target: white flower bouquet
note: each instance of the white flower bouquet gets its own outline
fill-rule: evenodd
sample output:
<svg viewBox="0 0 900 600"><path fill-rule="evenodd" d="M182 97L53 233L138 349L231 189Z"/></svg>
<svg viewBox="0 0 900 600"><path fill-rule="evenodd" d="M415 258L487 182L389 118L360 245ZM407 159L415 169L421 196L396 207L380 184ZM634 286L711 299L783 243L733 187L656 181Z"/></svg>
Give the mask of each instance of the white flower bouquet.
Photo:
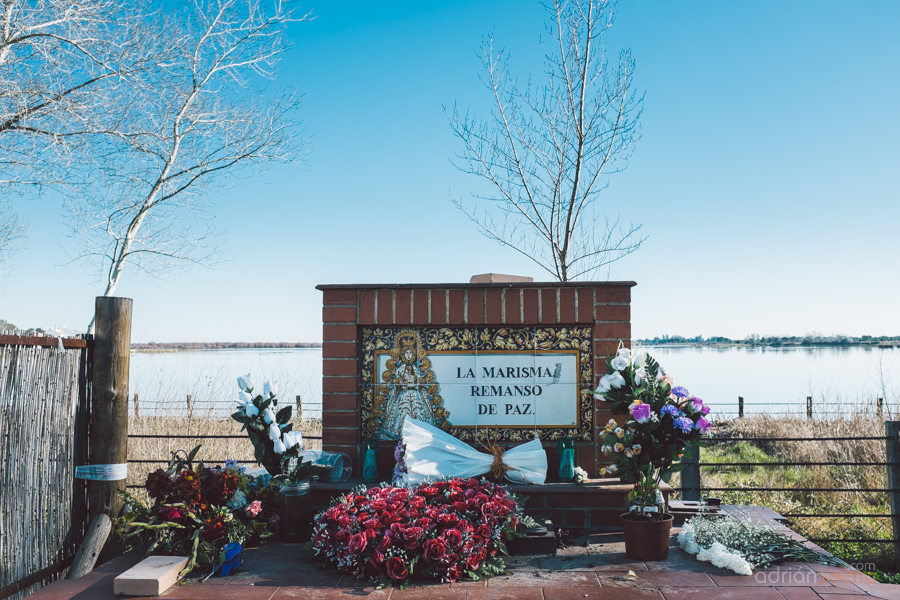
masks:
<svg viewBox="0 0 900 600"><path fill-rule="evenodd" d="M839 566L843 565L834 558L807 547L797 540L771 526L737 519L732 516L696 516L684 524L677 538L680 548L686 552L697 556L698 560L712 563L715 567L729 569L741 575L751 575L753 570L764 568L774 563L785 561L795 561L816 562Z"/></svg>

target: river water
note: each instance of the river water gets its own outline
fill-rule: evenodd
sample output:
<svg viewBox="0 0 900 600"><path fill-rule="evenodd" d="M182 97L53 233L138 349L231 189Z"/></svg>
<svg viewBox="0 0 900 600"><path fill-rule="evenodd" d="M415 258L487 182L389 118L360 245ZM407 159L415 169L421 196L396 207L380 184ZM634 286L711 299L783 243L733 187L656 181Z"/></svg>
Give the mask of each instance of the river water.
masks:
<svg viewBox="0 0 900 600"><path fill-rule="evenodd" d="M900 348L770 348L668 346L646 348L676 381L703 399L720 416L737 415L738 396L744 397L745 414L764 412L776 414L805 413L807 396L813 397L815 414L822 417L835 416L857 409L874 410L876 397L884 398L885 415L897 414L900 397ZM249 373L260 388L266 379L277 383L281 402L295 403L296 396L301 396L304 417L315 418L321 416L321 349L249 349L160 352L134 352L131 358L131 395L138 394L141 414L187 414L187 395L192 395L192 410L195 415L222 416L229 414L237 392L236 377Z"/></svg>

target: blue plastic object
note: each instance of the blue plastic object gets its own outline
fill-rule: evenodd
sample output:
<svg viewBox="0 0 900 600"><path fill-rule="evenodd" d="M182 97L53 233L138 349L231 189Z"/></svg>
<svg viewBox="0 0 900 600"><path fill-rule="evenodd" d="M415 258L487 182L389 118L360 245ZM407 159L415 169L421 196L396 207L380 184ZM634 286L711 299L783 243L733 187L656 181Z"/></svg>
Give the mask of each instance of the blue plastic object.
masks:
<svg viewBox="0 0 900 600"><path fill-rule="evenodd" d="M225 545L223 549L224 560L218 572L218 576L227 576L237 572L243 562L242 554L243 550L242 546L236 542L232 542Z"/></svg>

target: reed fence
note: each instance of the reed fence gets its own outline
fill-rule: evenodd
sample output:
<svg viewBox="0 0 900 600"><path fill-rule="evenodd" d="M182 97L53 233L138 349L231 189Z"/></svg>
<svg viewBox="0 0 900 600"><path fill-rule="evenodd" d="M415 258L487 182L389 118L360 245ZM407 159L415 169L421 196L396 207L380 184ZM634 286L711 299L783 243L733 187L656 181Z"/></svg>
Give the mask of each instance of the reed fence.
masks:
<svg viewBox="0 0 900 600"><path fill-rule="evenodd" d="M0 458L0 551L0 599L23 597L44 583L57 578L71 562L87 529L87 496L85 482L75 479L75 467L87 463L90 398L91 341L83 338L32 337L2 334L0 338Z"/></svg>

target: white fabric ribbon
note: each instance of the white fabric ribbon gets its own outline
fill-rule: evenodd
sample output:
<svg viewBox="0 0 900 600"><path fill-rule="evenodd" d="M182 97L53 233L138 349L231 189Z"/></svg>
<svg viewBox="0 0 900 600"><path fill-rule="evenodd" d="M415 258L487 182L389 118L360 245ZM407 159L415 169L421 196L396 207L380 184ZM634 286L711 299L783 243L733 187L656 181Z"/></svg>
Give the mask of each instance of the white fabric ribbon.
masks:
<svg viewBox="0 0 900 600"><path fill-rule="evenodd" d="M91 465L77 466L75 472L75 478L99 481L117 481L127 479L127 463L115 464Z"/></svg>
<svg viewBox="0 0 900 600"><path fill-rule="evenodd" d="M442 430L407 416L402 427L402 439L406 446L404 459L408 471L405 478L408 483L415 485L431 479L450 477L476 477L490 471L494 460L492 455L478 451ZM502 463L510 469L505 472L505 478L514 483L544 484L547 471L547 457L540 440L536 439L505 451L502 456Z"/></svg>

